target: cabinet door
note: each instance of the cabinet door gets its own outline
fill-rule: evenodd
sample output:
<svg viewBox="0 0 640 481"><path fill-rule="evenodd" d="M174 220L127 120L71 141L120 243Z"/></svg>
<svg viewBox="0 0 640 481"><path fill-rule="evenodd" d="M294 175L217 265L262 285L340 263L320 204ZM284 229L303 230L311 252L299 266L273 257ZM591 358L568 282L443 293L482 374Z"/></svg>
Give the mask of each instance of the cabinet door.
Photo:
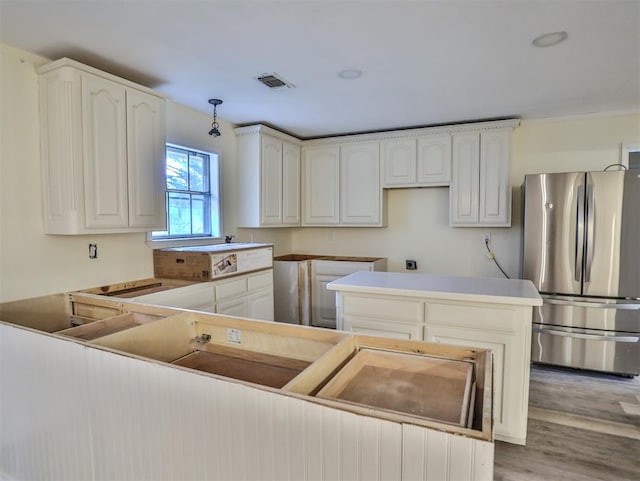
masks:
<svg viewBox="0 0 640 481"><path fill-rule="evenodd" d="M339 147L311 147L303 150L303 196L304 204L302 225L335 225L339 223L339 195L340 191L339 182L340 169L339 156Z"/></svg>
<svg viewBox="0 0 640 481"><path fill-rule="evenodd" d="M344 225L379 225L381 221L381 199L379 149L379 142L359 143L342 146L340 154L340 223Z"/></svg>
<svg viewBox="0 0 640 481"><path fill-rule="evenodd" d="M479 161L480 133L474 133L470 134L454 134L453 139L452 179L450 191L450 225L478 224L479 182Z"/></svg>
<svg viewBox="0 0 640 481"><path fill-rule="evenodd" d="M283 212L282 203L282 194L283 164L282 155L283 153L282 142L277 139L267 135L261 135L261 198L260 202L261 206L261 225L281 225Z"/></svg>
<svg viewBox="0 0 640 481"><path fill-rule="evenodd" d="M383 180L383 187L411 186L416 183L416 139L404 139L402 140L395 140L383 141L382 146Z"/></svg>
<svg viewBox="0 0 640 481"><path fill-rule="evenodd" d="M127 162L126 131L126 91L124 87L107 80L88 74L82 74L84 163L85 218L87 228L97 228L124 227L128 226Z"/></svg>
<svg viewBox="0 0 640 481"><path fill-rule="evenodd" d="M496 432L505 433L506 412L509 408L504 403L518 401L514 399L505 399L504 385L505 375L505 356L512 355L510 347L510 340L509 336L465 328L440 326L440 325L425 327L425 341L445 344L491 349L494 357L494 378L493 382L494 394L493 408Z"/></svg>
<svg viewBox="0 0 640 481"><path fill-rule="evenodd" d="M344 276L340 275L317 274L313 276L312 287L312 300L311 325L321 327L336 328L336 293L327 289L327 284Z"/></svg>
<svg viewBox="0 0 640 481"><path fill-rule="evenodd" d="M241 317L245 318L249 317L248 297L242 297L234 299L217 303L216 312L220 314Z"/></svg>
<svg viewBox="0 0 640 481"><path fill-rule="evenodd" d="M343 330L359 334L377 336L397 339L418 340L422 340L423 336L423 324L405 324L394 322L390 322L368 319L364 320L347 316L343 316Z"/></svg>
<svg viewBox="0 0 640 481"><path fill-rule="evenodd" d="M270 321L274 321L274 302L273 289L270 290L266 290L252 294L248 298L248 318Z"/></svg>
<svg viewBox="0 0 640 481"><path fill-rule="evenodd" d="M451 135L446 134L444 135L432 136L418 139L417 160L417 183L420 185L449 185L451 178Z"/></svg>
<svg viewBox="0 0 640 481"><path fill-rule="evenodd" d="M165 201L166 179L164 100L160 98L130 88L127 92L127 142L129 210L129 226L134 227L162 230L166 228L166 205Z"/></svg>
<svg viewBox="0 0 640 481"><path fill-rule="evenodd" d="M481 139L479 183L479 223L484 225L505 226L511 226L511 192L509 180L510 134L510 130L497 131L481 132Z"/></svg>
<svg viewBox="0 0 640 481"><path fill-rule="evenodd" d="M291 143L284 141L283 143L282 164L282 224L287 225L300 225L300 147Z"/></svg>

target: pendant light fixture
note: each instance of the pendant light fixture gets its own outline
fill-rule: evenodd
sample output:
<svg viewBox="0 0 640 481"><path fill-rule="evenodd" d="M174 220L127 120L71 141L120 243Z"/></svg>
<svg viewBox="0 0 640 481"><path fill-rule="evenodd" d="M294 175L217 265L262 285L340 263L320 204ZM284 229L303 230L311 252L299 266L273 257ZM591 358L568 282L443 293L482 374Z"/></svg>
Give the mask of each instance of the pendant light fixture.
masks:
<svg viewBox="0 0 640 481"><path fill-rule="evenodd" d="M208 102L214 106L213 111L213 121L211 125L211 128L208 134L214 137L217 137L221 135L217 121L217 106L223 103L223 101L219 99L209 99Z"/></svg>

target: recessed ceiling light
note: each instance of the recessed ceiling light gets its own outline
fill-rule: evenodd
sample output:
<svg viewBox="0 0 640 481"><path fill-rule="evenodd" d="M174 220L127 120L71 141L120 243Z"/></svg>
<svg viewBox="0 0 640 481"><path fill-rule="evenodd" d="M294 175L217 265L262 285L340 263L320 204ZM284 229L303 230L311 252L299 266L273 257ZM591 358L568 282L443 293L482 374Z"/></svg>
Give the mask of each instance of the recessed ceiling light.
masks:
<svg viewBox="0 0 640 481"><path fill-rule="evenodd" d="M360 77L363 75L363 71L358 69L344 69L338 73L338 77L342 78L343 79L355 79Z"/></svg>
<svg viewBox="0 0 640 481"><path fill-rule="evenodd" d="M556 45L561 42L568 38L568 33L565 31L559 31L541 35L536 38L532 41L532 44L537 47L548 47Z"/></svg>

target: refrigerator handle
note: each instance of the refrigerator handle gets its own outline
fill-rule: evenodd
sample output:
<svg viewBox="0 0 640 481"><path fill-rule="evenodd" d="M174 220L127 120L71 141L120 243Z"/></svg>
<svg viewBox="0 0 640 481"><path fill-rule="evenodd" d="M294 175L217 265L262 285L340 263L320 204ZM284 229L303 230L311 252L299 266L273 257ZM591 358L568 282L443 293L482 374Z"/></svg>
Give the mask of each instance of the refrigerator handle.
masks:
<svg viewBox="0 0 640 481"><path fill-rule="evenodd" d="M594 250L595 211L595 205L593 189L593 185L589 184L587 187L587 197L586 213L585 217L587 222L586 227L587 232L584 252L585 250L585 263L584 282L590 282L590 275L593 262Z"/></svg>
<svg viewBox="0 0 640 481"><path fill-rule="evenodd" d="M575 244L574 277L575 281L581 282L582 278L582 270L584 250L584 198L585 194L584 189L584 185L580 185L577 190L576 226Z"/></svg>

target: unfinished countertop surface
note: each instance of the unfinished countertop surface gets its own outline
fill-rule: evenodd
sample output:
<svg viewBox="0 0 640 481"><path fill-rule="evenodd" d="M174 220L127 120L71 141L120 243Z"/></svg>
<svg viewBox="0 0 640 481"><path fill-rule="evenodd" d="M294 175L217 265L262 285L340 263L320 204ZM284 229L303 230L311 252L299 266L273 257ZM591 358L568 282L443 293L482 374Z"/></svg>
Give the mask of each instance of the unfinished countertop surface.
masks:
<svg viewBox="0 0 640 481"><path fill-rule="evenodd" d="M542 305L542 299L531 281L518 279L484 278L461 277L411 273L360 271L331 282L326 286L330 290L386 294L391 293L411 297L430 297L442 299L499 303L538 306Z"/></svg>

